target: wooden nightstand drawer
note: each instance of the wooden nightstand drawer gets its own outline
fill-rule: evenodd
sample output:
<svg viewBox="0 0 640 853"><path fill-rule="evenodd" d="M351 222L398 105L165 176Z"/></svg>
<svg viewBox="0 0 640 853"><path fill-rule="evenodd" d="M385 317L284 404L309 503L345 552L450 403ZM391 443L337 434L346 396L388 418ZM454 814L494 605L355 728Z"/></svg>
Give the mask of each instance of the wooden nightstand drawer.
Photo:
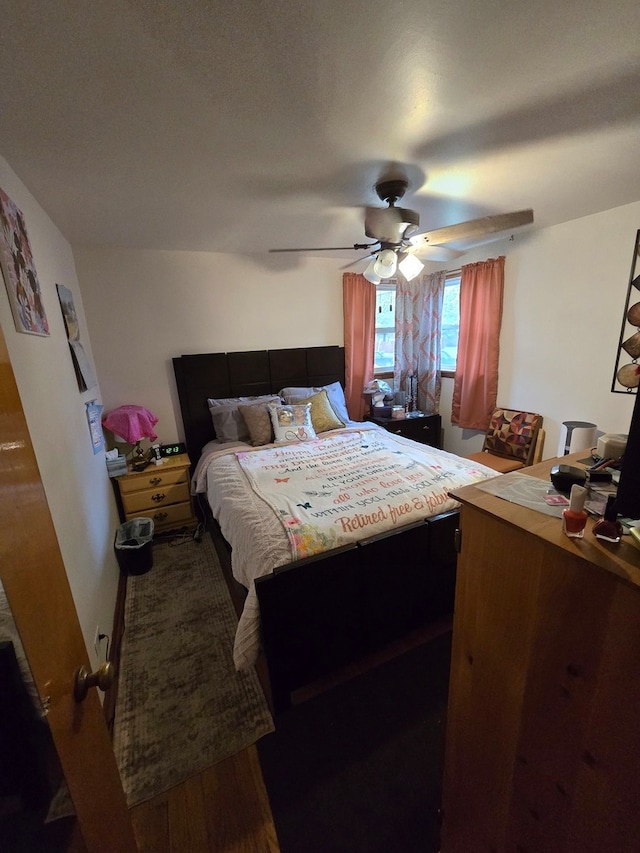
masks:
<svg viewBox="0 0 640 853"><path fill-rule="evenodd" d="M162 508L145 511L143 517L152 519L154 523L154 534L166 529L190 526L194 521L192 507L190 501L183 503L168 505ZM143 514L134 512L126 516L127 520L140 516Z"/></svg>
<svg viewBox="0 0 640 853"><path fill-rule="evenodd" d="M135 492L139 492L151 490L165 490L174 484L183 483L187 483L188 477L188 472L185 468L176 469L162 470L155 467L139 474L130 474L123 477L119 480L120 487L120 491L123 496Z"/></svg>
<svg viewBox="0 0 640 853"><path fill-rule="evenodd" d="M154 488L122 494L123 505L127 516L133 513L142 515L152 508L183 502L188 502L190 498L189 486L187 482L172 484L167 484Z"/></svg>

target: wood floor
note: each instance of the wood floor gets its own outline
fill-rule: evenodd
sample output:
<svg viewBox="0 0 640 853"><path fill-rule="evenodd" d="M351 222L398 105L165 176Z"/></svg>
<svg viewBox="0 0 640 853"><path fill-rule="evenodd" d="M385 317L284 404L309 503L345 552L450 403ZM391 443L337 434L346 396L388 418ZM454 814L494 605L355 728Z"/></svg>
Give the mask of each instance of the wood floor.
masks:
<svg viewBox="0 0 640 853"><path fill-rule="evenodd" d="M140 853L238 853L278 853L279 847L260 767L256 747L252 746L151 800L131 809L132 822Z"/></svg>

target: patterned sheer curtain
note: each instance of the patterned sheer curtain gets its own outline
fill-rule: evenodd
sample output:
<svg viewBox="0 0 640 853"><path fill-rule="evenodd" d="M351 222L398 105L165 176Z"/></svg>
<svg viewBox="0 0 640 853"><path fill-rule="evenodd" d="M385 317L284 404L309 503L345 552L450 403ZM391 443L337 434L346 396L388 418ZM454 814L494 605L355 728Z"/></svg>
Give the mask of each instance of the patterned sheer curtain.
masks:
<svg viewBox="0 0 640 853"><path fill-rule="evenodd" d="M462 428L486 430L497 399L499 352L499 340L502 316L505 256L499 258L462 266L460 289L460 318L458 352L452 404L452 422Z"/></svg>
<svg viewBox="0 0 640 853"><path fill-rule="evenodd" d="M395 309L396 324L394 386L396 391L409 390L409 375L417 376L417 408L429 414L438 413L441 388L440 357L441 325L442 310L446 272L440 271L432 274L425 274L410 282L401 279L397 281Z"/></svg>
<svg viewBox="0 0 640 853"><path fill-rule="evenodd" d="M358 421L363 420L366 402L362 395L362 389L373 377L375 338L375 320L376 292L375 287L360 274L343 273L343 303L345 359L345 398L350 419Z"/></svg>

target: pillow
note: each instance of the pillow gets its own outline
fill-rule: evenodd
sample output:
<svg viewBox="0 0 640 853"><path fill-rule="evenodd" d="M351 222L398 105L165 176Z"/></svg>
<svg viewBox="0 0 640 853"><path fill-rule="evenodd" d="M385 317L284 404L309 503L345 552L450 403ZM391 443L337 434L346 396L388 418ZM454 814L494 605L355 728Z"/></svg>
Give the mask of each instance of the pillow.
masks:
<svg viewBox="0 0 640 853"><path fill-rule="evenodd" d="M281 405L269 404L269 409L275 436L275 443L295 441L302 441L317 438L311 419L311 402L300 405Z"/></svg>
<svg viewBox="0 0 640 853"><path fill-rule="evenodd" d="M239 411L238 406L234 405L220 405L210 409L213 425L217 439L221 442L238 441L248 442L250 438L249 431L246 423Z"/></svg>
<svg viewBox="0 0 640 853"><path fill-rule="evenodd" d="M210 409L222 406L232 406L237 407L238 405L261 401L268 402L272 400L277 395L273 394L244 396L226 398L207 398L207 404Z"/></svg>
<svg viewBox="0 0 640 853"><path fill-rule="evenodd" d="M274 438L274 433L269 411L266 404L262 401L256 403L238 406L238 411L245 421L249 434L249 440L253 446L261 446L273 442ZM279 397L274 397L269 400L276 405L280 402Z"/></svg>
<svg viewBox="0 0 640 853"><path fill-rule="evenodd" d="M321 391L314 395L302 400L295 400L296 404L311 403L311 418L313 427L316 433L319 433L344 427L345 423L338 418L329 400L326 389L322 389Z"/></svg>
<svg viewBox="0 0 640 853"><path fill-rule="evenodd" d="M285 403L292 404L296 403L300 400L306 399L322 390L326 390L329 401L337 417L345 423L350 422L345 399L344 391L340 382L338 381L323 386L309 387L288 387L284 388L279 392L280 397L284 399Z"/></svg>
<svg viewBox="0 0 640 853"><path fill-rule="evenodd" d="M212 401L216 404L209 408L212 419L216 437L221 442L239 441L246 442L251 442L251 432L246 419L240 411L240 398L235 398L234 402L222 404L218 401ZM280 403L280 397L271 395L249 399L244 405L248 408L255 406L262 406L269 402Z"/></svg>

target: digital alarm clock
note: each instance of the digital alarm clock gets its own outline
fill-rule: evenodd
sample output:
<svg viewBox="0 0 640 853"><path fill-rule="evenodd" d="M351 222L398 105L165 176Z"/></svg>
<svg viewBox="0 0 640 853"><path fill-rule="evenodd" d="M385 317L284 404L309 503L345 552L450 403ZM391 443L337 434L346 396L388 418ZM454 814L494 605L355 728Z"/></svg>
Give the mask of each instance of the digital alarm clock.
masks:
<svg viewBox="0 0 640 853"><path fill-rule="evenodd" d="M177 443L173 444L164 444L160 446L160 453L161 457L172 457L177 455L186 453L186 447L184 443Z"/></svg>

